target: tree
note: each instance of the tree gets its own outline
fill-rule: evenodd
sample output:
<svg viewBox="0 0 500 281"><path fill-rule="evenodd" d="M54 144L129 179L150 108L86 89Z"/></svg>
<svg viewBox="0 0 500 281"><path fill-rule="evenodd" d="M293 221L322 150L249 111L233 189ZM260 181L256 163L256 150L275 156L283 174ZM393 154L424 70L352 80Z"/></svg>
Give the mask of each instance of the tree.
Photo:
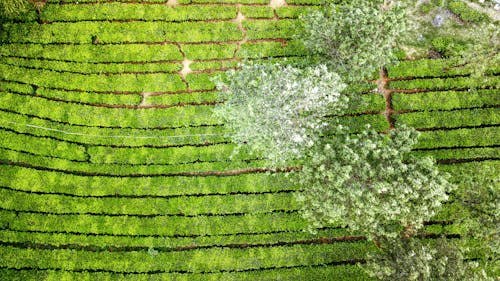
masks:
<svg viewBox="0 0 500 281"><path fill-rule="evenodd" d="M440 174L432 158L415 158L409 153L419 135L414 129L404 128L392 131L387 135L382 135L368 128L360 134L350 135L348 129L338 128L334 137L326 138L309 152L297 180L306 189L296 196L302 207L301 212L316 228L331 223L346 225L354 232L363 234L377 243L382 238L398 238L402 233L409 238L422 226L424 221L430 219L440 208L442 203L448 199L447 193L454 187L448 182L446 175Z"/></svg>
<svg viewBox="0 0 500 281"><path fill-rule="evenodd" d="M276 166L284 163L289 160L302 158L304 151L318 141L322 132L329 123L325 116L331 114L340 114L347 108L348 96L339 94L345 86L337 75L328 71L326 67L322 65L300 69L290 65L285 66L277 63L268 64L243 64L240 71L230 71L227 75L227 83L219 79L216 84L225 102L215 109L215 115L224 120L226 125L230 130L230 136L234 142L240 145L248 145L253 151L262 153L268 159L271 166Z"/></svg>
<svg viewBox="0 0 500 281"><path fill-rule="evenodd" d="M303 22L303 33L298 36L313 54L324 57L332 71L339 73L346 82L356 81L368 78L381 67L395 59L395 48L407 35L412 26L406 14L405 4L401 1L376 0L372 1L360 0L349 0L338 4L332 3L326 4L322 10L311 11L300 17Z"/></svg>
<svg viewBox="0 0 500 281"><path fill-rule="evenodd" d="M425 280L434 281L478 280L485 281L494 279L488 276L484 270L481 270L476 262L469 262L465 261L463 252L459 247L459 242L444 238L432 241L425 241L415 238L404 238L400 239L392 239L384 240L377 252L369 255L367 263L363 268L371 277L375 277L380 280L403 281L421 281Z"/></svg>
<svg viewBox="0 0 500 281"><path fill-rule="evenodd" d="M27 11L29 7L30 3L29 1L25 0L0 0L0 16L3 17L9 17L18 15Z"/></svg>
<svg viewBox="0 0 500 281"><path fill-rule="evenodd" d="M490 265L494 268L500 268L500 261L498 258L500 255L500 180L497 169L489 167L476 171L474 175L462 178L458 183L458 187L454 194L454 203L457 211L453 213L451 218L459 228L463 237L471 238L478 242L475 245L474 250L481 253L482 264L486 266Z"/></svg>

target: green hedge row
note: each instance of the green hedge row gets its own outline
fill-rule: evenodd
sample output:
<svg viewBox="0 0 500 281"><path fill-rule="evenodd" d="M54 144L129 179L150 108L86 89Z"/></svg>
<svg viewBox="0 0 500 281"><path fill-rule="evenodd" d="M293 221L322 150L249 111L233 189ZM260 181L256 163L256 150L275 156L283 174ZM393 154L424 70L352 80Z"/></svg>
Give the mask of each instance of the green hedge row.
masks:
<svg viewBox="0 0 500 281"><path fill-rule="evenodd" d="M248 59L258 58L275 57L302 56L304 56L305 52L305 46L301 42L295 41L290 41L284 46L279 42L269 42L247 43L242 44L240 49L237 55L239 58Z"/></svg>
<svg viewBox="0 0 500 281"><path fill-rule="evenodd" d="M146 104L167 105L173 105L187 103L191 103L214 102L220 102L221 100L219 96L218 92L192 92L194 93L170 94L158 95L150 96L146 97L145 102Z"/></svg>
<svg viewBox="0 0 500 281"><path fill-rule="evenodd" d="M350 113L354 113L375 112L383 112L386 108L386 104L385 99L383 95L377 94L364 94L360 96L360 103L354 105L347 111ZM356 89L354 87L350 87L349 89L351 93L356 91L357 92L364 92L363 85L359 85L360 88Z"/></svg>
<svg viewBox="0 0 500 281"><path fill-rule="evenodd" d="M118 94L100 94L88 92L61 91L42 88L38 88L35 95L47 98L80 103L93 104L118 105L139 105L142 100L142 96L138 94L128 94L124 95Z"/></svg>
<svg viewBox="0 0 500 281"><path fill-rule="evenodd" d="M297 213L288 213L278 212L274 213L216 216L203 216L189 217L167 216L141 217L130 216L82 215L63 215L43 214L0 210L0 226L7 227L12 230L27 230L49 232L58 231L87 234L108 234L121 235L176 236L211 235L256 233L282 231L294 231L305 230L309 224Z"/></svg>
<svg viewBox="0 0 500 281"><path fill-rule="evenodd" d="M244 160L256 158L257 156L252 155L247 147L242 147L237 154L233 155L234 149L238 146L234 144L218 144L214 145L197 147L193 146L188 146L165 148L118 148L98 146L88 148L91 163L110 164L177 164L201 162L215 162L237 160Z"/></svg>
<svg viewBox="0 0 500 281"><path fill-rule="evenodd" d="M206 273L181 274L177 273L141 274L123 274L100 272L75 272L55 270L22 270L0 269L0 276L4 276L6 280L18 281L37 280L42 277L47 281L57 281L80 280L90 281L95 280L124 280L151 281L152 279L163 280L194 281L210 281L233 280L281 280L297 281L310 280L332 280L345 281L356 280L360 281L375 280L368 277L358 265L342 265L340 266L307 266L296 268L283 268L240 272Z"/></svg>
<svg viewBox="0 0 500 281"><path fill-rule="evenodd" d="M62 122L77 125L111 127L138 128L175 127L209 125L221 124L221 121L215 119L211 110L212 106L189 106L165 108L133 109L114 108L96 107L85 105L53 101L38 97L28 96L9 93L2 93L0 96L0 108L19 113L26 114L43 118L48 118L53 121Z"/></svg>
<svg viewBox="0 0 500 281"><path fill-rule="evenodd" d="M122 22L118 23L110 22L77 22L73 23L56 23L41 25L34 23L7 23L3 25L3 31L0 35L0 42L5 43L40 43L44 44L53 43L68 43L85 44L96 43L100 44L121 43L142 43L149 42L153 43L168 42L207 42L240 40L244 37L236 22L183 22L179 23L163 22Z"/></svg>
<svg viewBox="0 0 500 281"><path fill-rule="evenodd" d="M66 245L78 245L84 247L92 246L100 248L117 247L133 247L158 248L165 249L180 247L188 247L194 244L200 247L215 246L225 246L238 244L253 245L284 243L321 238L339 238L347 236L357 236L345 228L328 228L324 229L317 229L315 234L312 234L308 231L297 231L254 234L244 234L213 236L181 237L166 237L148 236L144 237L124 236L100 235L85 235L66 233L35 233L20 231L0 230L0 241L10 243L23 243L27 242L31 243L42 244L58 247ZM425 225L425 233L453 233L451 229L446 228L439 224Z"/></svg>
<svg viewBox="0 0 500 281"><path fill-rule="evenodd" d="M406 113L407 114L392 115L392 118L395 120L396 124L403 123L416 128L453 128L471 126L494 125L500 124L500 108L485 108L483 109L476 109L452 111L430 111Z"/></svg>
<svg viewBox="0 0 500 281"><path fill-rule="evenodd" d="M303 14L308 11L314 10L318 10L321 8L319 7L310 7L290 6L286 6L284 7L280 7L276 8L276 12L279 18L292 18L294 19L299 17L299 15Z"/></svg>
<svg viewBox="0 0 500 281"><path fill-rule="evenodd" d="M196 91L199 90L215 90L216 86L214 82L212 82L212 78L219 76L224 76L224 72L217 72L213 73L202 73L188 74L185 79L188 85L188 89Z"/></svg>
<svg viewBox="0 0 500 281"><path fill-rule="evenodd" d="M194 195L239 193L255 193L285 191L295 191L300 188L291 184L284 174L275 174L271 176L262 173L227 176L203 176L151 177L116 177L86 176L67 174L61 172L47 171L15 166L1 165L0 186L6 186L13 189L30 192L59 193L80 196L111 196L115 195L132 196L154 196L158 197L169 196Z"/></svg>
<svg viewBox="0 0 500 281"><path fill-rule="evenodd" d="M302 5L319 5L323 4L322 0L286 0L287 4ZM337 1L331 1L334 2L339 2Z"/></svg>
<svg viewBox="0 0 500 281"><path fill-rule="evenodd" d="M123 146L125 142L129 146L135 147L140 146L160 146L211 143L217 143L229 141L224 135L227 133L223 126L187 127L182 127L173 129L151 130L112 128L87 127L83 126L75 126L23 115L0 110L0 127L10 129L22 133L28 133L40 136L48 136L63 140L85 144Z"/></svg>
<svg viewBox="0 0 500 281"><path fill-rule="evenodd" d="M182 49L185 54L186 58L190 60L197 60L220 59L228 59L233 57L237 48L237 44L219 44L221 45L215 44L189 44L187 45L182 45Z"/></svg>
<svg viewBox="0 0 500 281"><path fill-rule="evenodd" d="M340 118L340 123L349 127L352 132L361 132L364 128L366 124L370 124L373 129L377 131L384 131L389 129L389 124L385 116L381 114L372 114L370 115L363 115L352 117L344 117Z"/></svg>
<svg viewBox="0 0 500 281"><path fill-rule="evenodd" d="M135 92L173 92L186 90L186 86L178 74L162 74L158 73L150 74L116 74L108 75L88 74L88 75L42 70L29 69L20 67L16 67L0 64L0 70L5 80L35 85L39 87L45 87L72 90L114 92L114 91Z"/></svg>
<svg viewBox="0 0 500 281"><path fill-rule="evenodd" d="M387 69L389 78L419 77L441 77L470 74L472 71L471 67L458 65L457 61L453 59L423 59L419 60L411 60L403 61L387 66ZM486 73L494 74L500 72L500 67L497 65L490 65L490 66Z"/></svg>
<svg viewBox="0 0 500 281"><path fill-rule="evenodd" d="M265 6L243 6L241 7L240 8L240 12L247 18L269 19L274 17L274 12L273 8Z"/></svg>
<svg viewBox="0 0 500 281"><path fill-rule="evenodd" d="M97 0L48 0L47 3L52 4L81 4L79 5L88 4L94 4L98 5L103 4L103 3ZM158 3L162 3L167 4L165 3L169 1L167 0L148 0L142 2L147 3L152 3L150 4ZM136 0L120 0L121 3L139 4L140 3Z"/></svg>
<svg viewBox="0 0 500 281"><path fill-rule="evenodd" d="M238 62L234 61L193 61L189 66L191 70L196 71L213 70L217 70L229 68L235 68L238 66Z"/></svg>
<svg viewBox="0 0 500 281"><path fill-rule="evenodd" d="M199 3L206 4L210 3L213 4L269 4L269 0L178 0L179 5L180 4L201 4Z"/></svg>
<svg viewBox="0 0 500 281"><path fill-rule="evenodd" d="M476 10L470 7L465 3L460 1L452 1L447 4L448 9L449 9L462 20L467 22L476 23L484 22L489 20L489 16Z"/></svg>
<svg viewBox="0 0 500 281"><path fill-rule="evenodd" d="M419 89L434 90L459 89L463 88L474 89L478 89L490 87L496 88L500 88L500 76L488 76L476 78L468 77L446 78L423 79L419 79L398 81L393 81L389 83L389 89Z"/></svg>
<svg viewBox="0 0 500 281"><path fill-rule="evenodd" d="M413 154L419 156L433 156L436 160L457 159L463 159L486 158L500 158L500 148L496 147L484 147L482 148L448 149L432 150L422 150L414 151Z"/></svg>
<svg viewBox="0 0 500 281"><path fill-rule="evenodd" d="M228 161L220 162L207 162L187 164L163 165L153 165L149 164L141 165L115 164L94 164L90 163L76 162L64 159L33 155L17 151L7 150L0 148L0 161L19 163L26 163L44 169L51 169L70 173L90 175L103 175L112 177L119 176L152 176L163 175L170 176L182 174L192 174L197 175L204 172L213 172L236 171L248 169L257 169L265 167L265 160Z"/></svg>
<svg viewBox="0 0 500 281"><path fill-rule="evenodd" d="M52 5L54 4L45 5L41 11L40 18L44 21L79 21L102 20L131 20L150 21L154 20L165 21L209 20L220 19L231 19L236 17L236 7L232 6L219 6L197 5L171 7L164 5L148 5L113 2L109 3L103 3L98 5L92 4L68 5Z"/></svg>
<svg viewBox="0 0 500 281"><path fill-rule="evenodd" d="M429 92L414 94L398 94L396 93L392 95L392 107L396 110L447 110L463 108L480 107L500 105L500 93L498 89L493 89L491 90L461 91Z"/></svg>
<svg viewBox="0 0 500 281"><path fill-rule="evenodd" d="M212 246L225 246L233 244L245 244L249 245L270 244L282 242L292 242L300 240L313 239L321 237L343 237L351 234L344 228L317 229L317 234L312 234L307 231L283 232L264 234L253 234L210 236L186 237L160 237L150 236L144 237L122 236L100 235L83 235L64 233L34 233L18 231L0 230L0 241L11 243L20 243L27 242L41 244L45 244L58 247L65 245L79 245L83 247L92 246L103 248L112 247L140 247L165 248L188 247L194 244L201 247Z"/></svg>
<svg viewBox="0 0 500 281"><path fill-rule="evenodd" d="M76 45L67 44L59 45L25 44L0 44L0 55L5 56L11 56L36 59L47 59L59 61L88 63L89 64L106 62L108 63L113 62L117 63L128 62L146 62L169 61L179 61L183 59L182 54L177 46L172 44L153 45L135 44L95 45L86 44ZM122 68L126 69L135 68L146 68L151 66L132 66L128 65L124 66L114 65L107 66L95 65L105 69Z"/></svg>
<svg viewBox="0 0 500 281"><path fill-rule="evenodd" d="M458 129L452 130L446 130L426 131L421 133L418 143L415 148L424 148L449 147L489 146L500 144L500 130L496 127L486 127L484 128Z"/></svg>
<svg viewBox="0 0 500 281"><path fill-rule="evenodd" d="M27 94L35 94L36 92L33 86L27 84L23 84L14 82L0 81L0 91L11 92Z"/></svg>
<svg viewBox="0 0 500 281"><path fill-rule="evenodd" d="M36 137L28 135L20 134L0 129L0 147L20 151L31 153L38 155L48 156L72 160L85 161L88 159L84 146L66 142L54 140L49 138Z"/></svg>
<svg viewBox="0 0 500 281"><path fill-rule="evenodd" d="M350 243L335 243L323 245L302 245L267 247L240 249L216 248L177 252L159 252L154 256L147 251L127 252L90 252L74 250L52 250L22 249L8 246L0 248L0 253L5 258L0 261L0 266L12 266L16 268L31 268L73 270L103 270L117 272L141 272L146 273L152 271L206 273L206 272L235 271L281 267L288 267L308 265L318 265L363 258L369 250L374 250L373 243L361 242L354 242Z"/></svg>
<svg viewBox="0 0 500 281"><path fill-rule="evenodd" d="M267 20L243 21L242 24L247 32L247 39L251 40L258 39L288 39L292 38L297 29L299 22L296 20L290 20L286 19L277 21Z"/></svg>
<svg viewBox="0 0 500 281"><path fill-rule="evenodd" d="M250 214L267 213L275 211L293 211L299 209L292 193L237 195L225 195L194 197L188 196L169 198L101 198L89 197L85 198L46 194L42 195L19 192L0 188L0 195L3 199L0 203L0 208L5 210L20 211L29 211L59 214L91 214L114 215L177 215L184 216L237 214L246 213Z"/></svg>
<svg viewBox="0 0 500 281"><path fill-rule="evenodd" d="M498 174L497 172L500 168L500 160L487 160L485 161L477 161L461 163L447 164L443 164L439 165L439 169L444 172L449 173L452 177L449 179L454 183L459 184L459 188L470 188L469 181L476 178L484 176L486 171L492 173L487 173L490 178L495 178Z"/></svg>
<svg viewBox="0 0 500 281"><path fill-rule="evenodd" d="M12 57L4 57L0 59L0 63L8 65L45 70L50 70L64 72L71 72L81 74L120 74L125 72L142 73L157 72L172 73L176 73L182 70L182 64L165 62L161 63L144 63L138 64L134 63L87 63L58 61L54 61L43 59L31 59Z"/></svg>

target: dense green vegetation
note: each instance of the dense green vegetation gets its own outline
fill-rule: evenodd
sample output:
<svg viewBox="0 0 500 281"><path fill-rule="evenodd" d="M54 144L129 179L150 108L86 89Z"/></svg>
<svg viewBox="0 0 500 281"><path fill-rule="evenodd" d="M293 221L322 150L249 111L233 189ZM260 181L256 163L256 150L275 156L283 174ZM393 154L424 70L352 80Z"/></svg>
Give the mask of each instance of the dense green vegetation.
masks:
<svg viewBox="0 0 500 281"><path fill-rule="evenodd" d="M281 170L267 174L265 155L251 155L245 146L235 155L223 122L212 115L212 109L222 101L211 79L235 67L243 59L257 60L289 58L290 63L303 62L307 48L293 36L300 27L299 16L308 9L317 10L320 0L288 0L287 5L273 8L264 0L180 0L173 8L164 0L105 2L90 0L49 0L40 10L29 7L22 14L3 17L0 35L0 232L0 280L352 280L371 280L358 265L375 247L373 243L337 224L326 225L314 234L306 232L310 225L300 214L294 196L302 191L300 186L292 184ZM419 52L416 59L388 65L385 89L391 93L385 97L375 92L376 82L363 82L348 89L361 95L365 103L348 110L340 120L351 126L353 134L367 123L380 132L406 124L421 130L420 142L410 154L417 156L435 156L440 170L450 172L452 183L460 183L459 192L468 189L467 180L482 171L492 179L500 168L499 91L498 64L492 63L485 69L486 79L472 75L474 70L451 56L461 46L459 41L436 33L421 42L420 48L439 47L442 42L451 43L438 50L444 56L434 60ZM461 208L449 203L422 230L432 243L436 234L462 234L464 221L452 222ZM486 21L484 17L459 4L450 3L449 9L465 21ZM475 195L457 192L457 201ZM474 257L485 257L479 252L470 254Z"/></svg>

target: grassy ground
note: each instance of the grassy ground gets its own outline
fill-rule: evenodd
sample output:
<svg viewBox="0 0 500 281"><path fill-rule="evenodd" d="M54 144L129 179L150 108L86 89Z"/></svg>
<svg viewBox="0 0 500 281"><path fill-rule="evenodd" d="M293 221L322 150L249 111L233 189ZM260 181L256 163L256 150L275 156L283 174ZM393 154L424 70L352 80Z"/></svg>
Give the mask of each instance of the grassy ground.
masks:
<svg viewBox="0 0 500 281"><path fill-rule="evenodd" d="M284 3L258 0L180 0L176 3L159 0L140 2L96 2L92 0L49 1L39 13L33 12L26 19L4 22L0 36L0 264L0 280L363 280L368 279L357 265L374 245L334 225L320 230L314 235L304 231L308 225L297 212L298 207L292 195L300 189L287 183L283 172L268 176L262 160L243 151L231 158L233 146L226 137L223 124L211 116L211 108L219 102L210 78L236 66L239 60L290 57L297 60L304 55L303 47L292 39L298 14L319 3L314 0L295 0ZM500 162L499 65L491 65L486 79L471 78L468 67L450 68L455 65L452 59L425 59L421 52L418 59L391 66L377 78L384 82L384 95L374 93L377 84L360 85L358 91L365 92L369 105L359 109L347 122L369 122L380 131L405 123L417 127L423 133L415 154L435 156L443 169L451 173L456 181L486 167L498 169ZM443 224L453 207L447 207L427 227L428 233L453 232L453 228Z"/></svg>

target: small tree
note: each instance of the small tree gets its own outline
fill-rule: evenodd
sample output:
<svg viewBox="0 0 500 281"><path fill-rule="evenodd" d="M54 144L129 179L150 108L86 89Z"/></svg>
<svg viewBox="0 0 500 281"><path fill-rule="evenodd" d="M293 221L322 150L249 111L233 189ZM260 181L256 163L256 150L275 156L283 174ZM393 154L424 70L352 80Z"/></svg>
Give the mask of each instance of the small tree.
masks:
<svg viewBox="0 0 500 281"><path fill-rule="evenodd" d="M411 25L402 1L376 0L372 1L360 0L350 0L337 4L331 3L324 6L323 10L317 10L307 13L299 18L303 21L304 31L299 37L313 54L325 57L329 67L335 72L339 73L345 81L355 81L365 79L395 58L394 51L397 44L402 42L410 29Z"/></svg>
<svg viewBox="0 0 500 281"><path fill-rule="evenodd" d="M300 69L290 65L286 66L276 63L269 64L243 64L240 71L229 71L227 77L228 83L218 80L217 85L225 102L215 109L215 114L225 121L225 126L229 128L231 132L230 136L234 142L240 145L247 144L254 151L263 153L270 162L271 167L282 164L288 160L302 158L305 150L315 144L328 123L325 116L331 114L340 114L347 107L348 97L339 93L345 88L338 75L328 71L324 65Z"/></svg>
<svg viewBox="0 0 500 281"><path fill-rule="evenodd" d="M458 242L443 238L433 241L425 241L415 238L410 239L404 238L402 239L394 239L384 240L376 253L370 254L367 260L367 264L362 266L367 273L372 277L376 277L380 280L403 281L419 281L423 280L436 281L477 280L485 281L494 279L487 276L484 270L481 270L476 262L465 262L463 253L459 248Z"/></svg>
<svg viewBox="0 0 500 281"><path fill-rule="evenodd" d="M452 188L445 175L440 174L432 158L415 158L408 153L416 142L417 132L407 127L392 131L387 135L381 135L369 128L360 134L352 136L347 129L339 128L334 137L325 138L324 142L317 145L310 152L297 179L300 184L306 188L296 197L302 204L302 213L316 228L333 222L348 226L351 230L365 235L376 242L381 238L398 238L404 231L404 236L409 237L439 210L443 201L447 201L447 194Z"/></svg>
<svg viewBox="0 0 500 281"><path fill-rule="evenodd" d="M31 4L29 1L25 0L0 0L0 18L5 17L9 17L18 15L22 13L26 12Z"/></svg>
<svg viewBox="0 0 500 281"><path fill-rule="evenodd" d="M481 253L482 263L486 265L490 264L494 268L500 268L500 261L498 258L500 255L500 178L496 169L491 167L484 167L473 174L459 180L457 189L454 193L454 202L457 206L456 211L452 215L451 219L453 219L456 225L460 227L463 236L472 238L479 242L475 245L474 250Z"/></svg>

